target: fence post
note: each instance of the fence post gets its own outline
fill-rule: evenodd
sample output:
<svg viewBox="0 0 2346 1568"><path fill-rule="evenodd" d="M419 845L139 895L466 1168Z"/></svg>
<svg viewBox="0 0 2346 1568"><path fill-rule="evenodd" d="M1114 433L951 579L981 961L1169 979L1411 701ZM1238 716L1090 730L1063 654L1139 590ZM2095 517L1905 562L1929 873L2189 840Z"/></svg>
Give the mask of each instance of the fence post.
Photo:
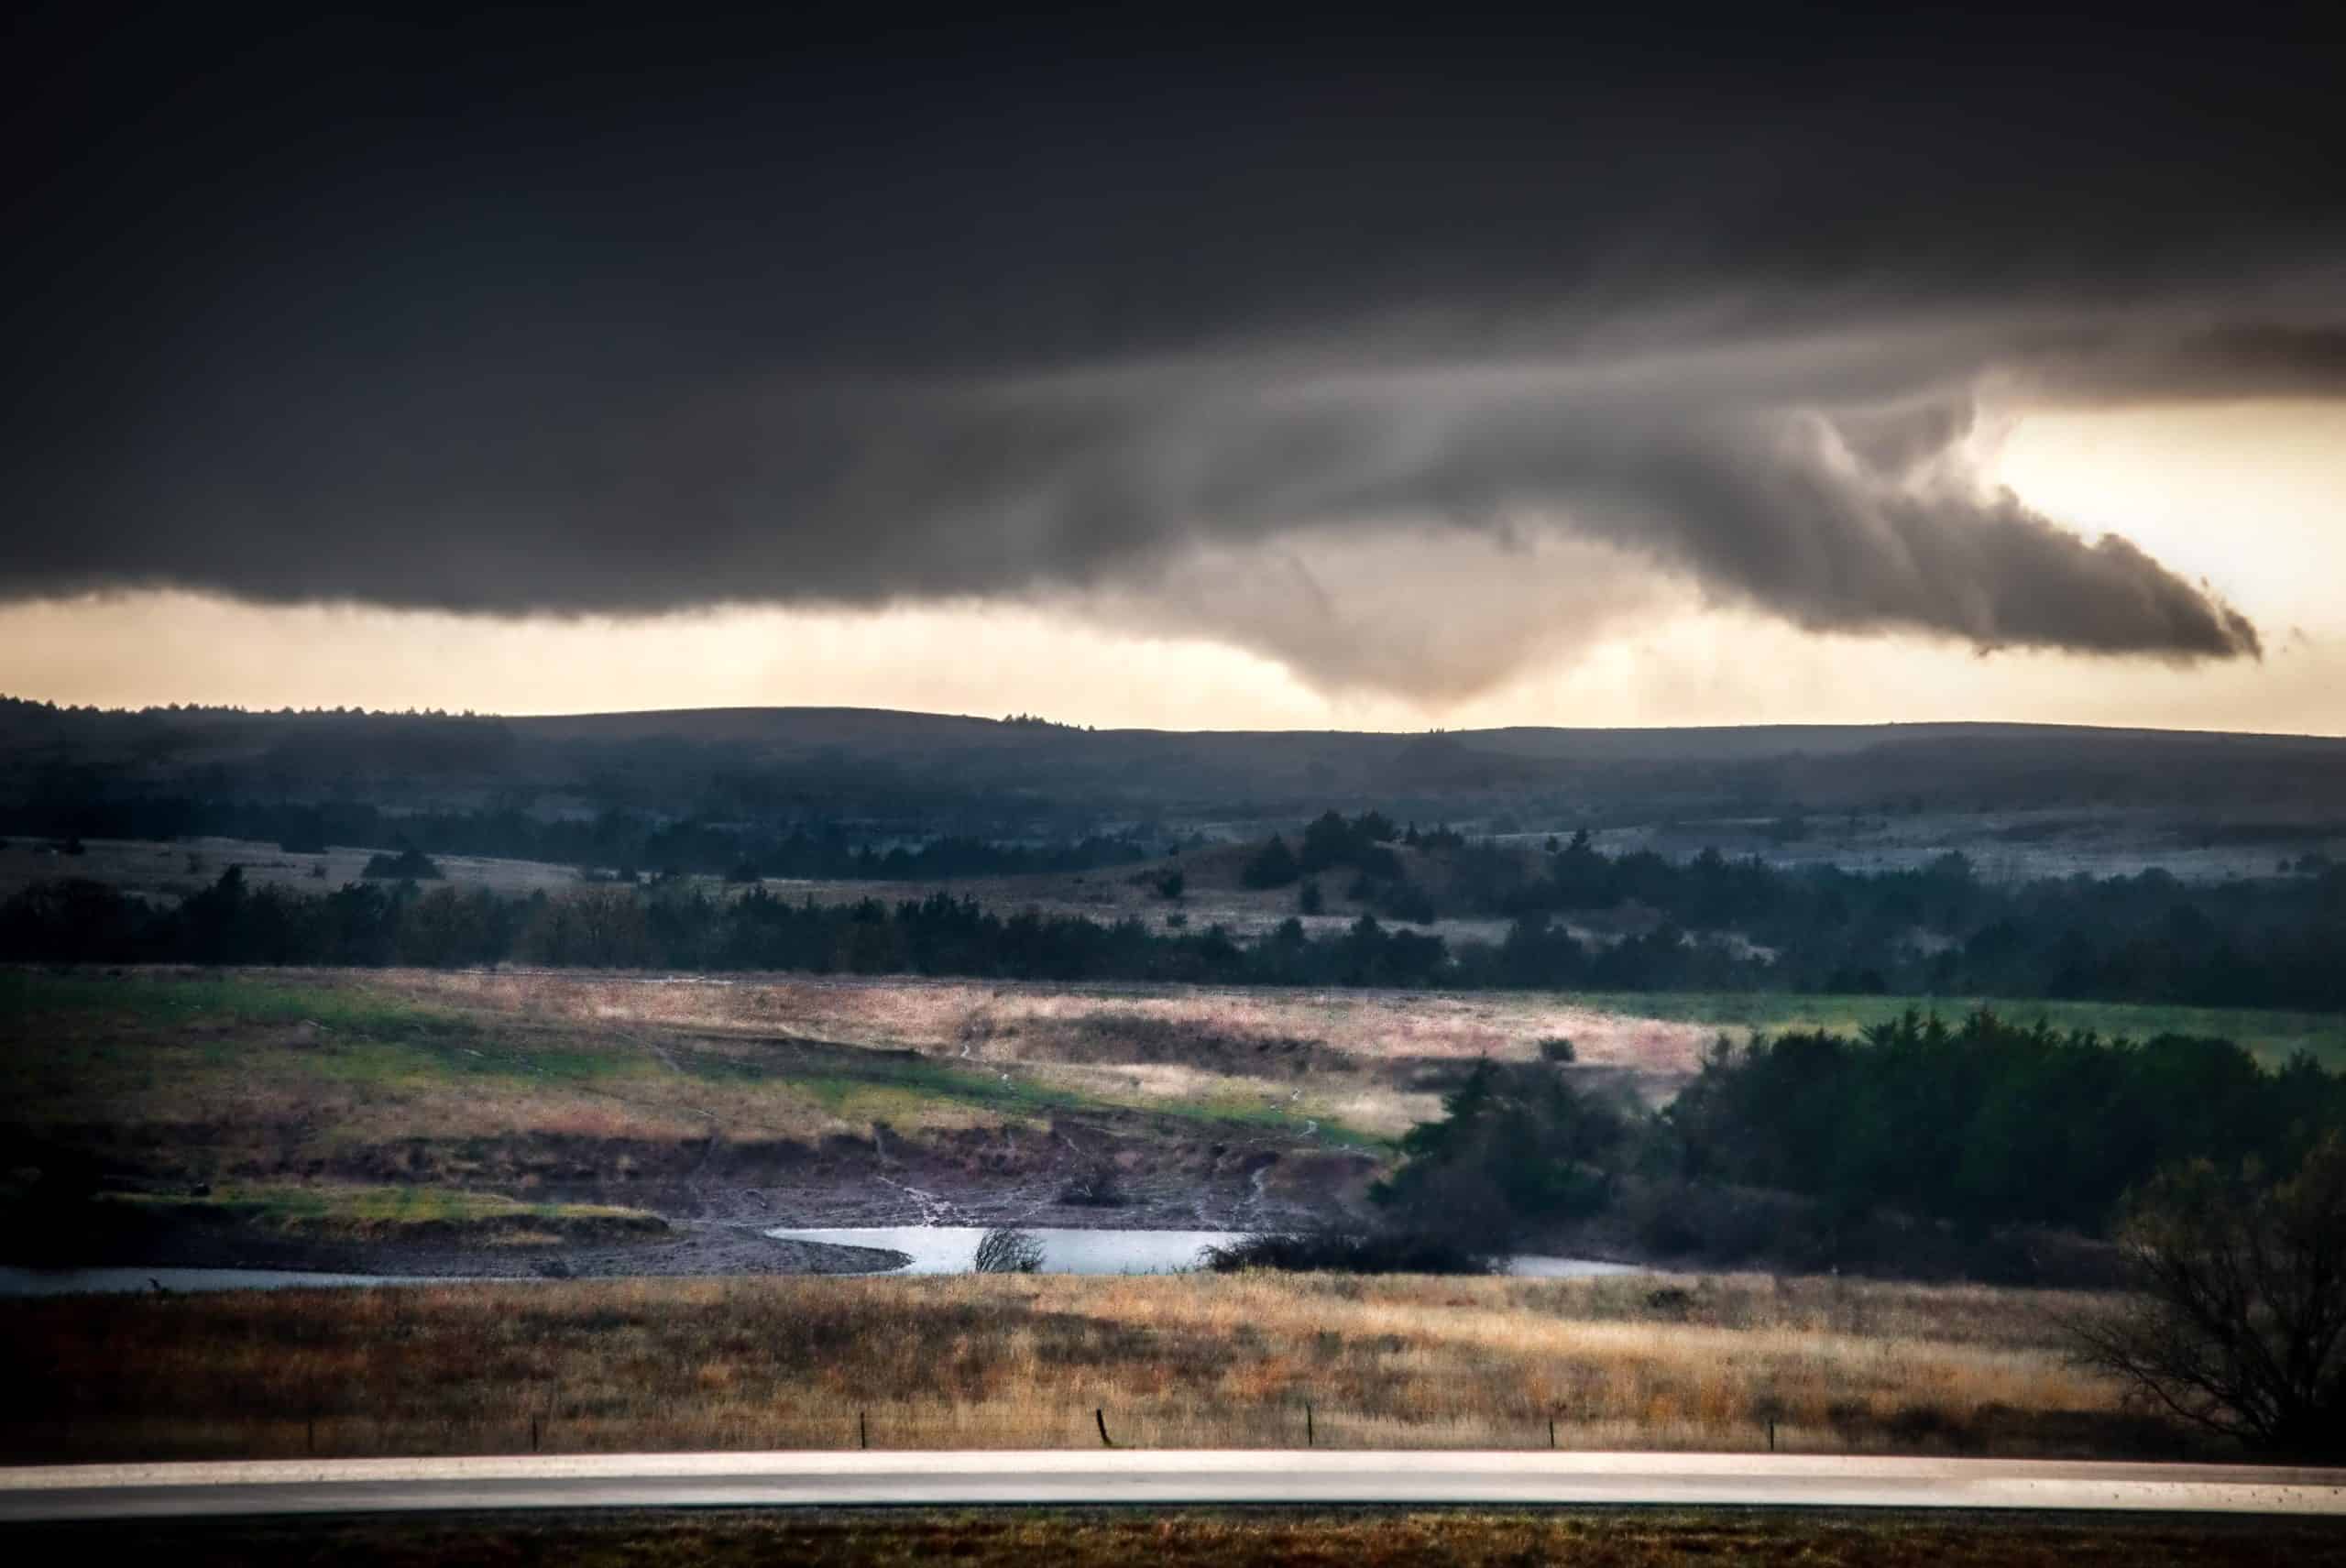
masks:
<svg viewBox="0 0 2346 1568"><path fill-rule="evenodd" d="M1114 1447L1104 1423L1104 1408L1095 1408L1095 1420L1103 1447Z"/></svg>
<svg viewBox="0 0 2346 1568"><path fill-rule="evenodd" d="M533 1413L531 1419L531 1442L532 1453L539 1453L541 1445L540 1417Z"/></svg>
<svg viewBox="0 0 2346 1568"><path fill-rule="evenodd" d="M859 1409L859 1448L869 1449L866 1412Z"/></svg>
<svg viewBox="0 0 2346 1568"><path fill-rule="evenodd" d="M1551 1451L1556 1447L1555 1420L1551 1417L1548 1420L1548 1445Z"/></svg>
<svg viewBox="0 0 2346 1568"><path fill-rule="evenodd" d="M1307 1448L1316 1446L1316 1434L1312 1407L1310 1402L1307 1399L1306 1404L1307 1428Z"/></svg>
<svg viewBox="0 0 2346 1568"><path fill-rule="evenodd" d="M1772 1453L1777 1451L1776 1422L1771 1419L1768 1423L1768 1431L1769 1451Z"/></svg>

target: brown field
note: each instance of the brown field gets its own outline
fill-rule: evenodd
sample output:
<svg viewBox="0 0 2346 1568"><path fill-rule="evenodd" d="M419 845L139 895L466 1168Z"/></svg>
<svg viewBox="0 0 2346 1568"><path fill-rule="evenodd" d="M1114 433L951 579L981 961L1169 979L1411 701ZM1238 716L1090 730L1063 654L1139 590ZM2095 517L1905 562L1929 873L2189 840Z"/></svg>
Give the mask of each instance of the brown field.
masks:
<svg viewBox="0 0 2346 1568"><path fill-rule="evenodd" d="M723 1568L784 1563L827 1568L894 1568L946 1561L983 1568L1066 1564L1072 1568L1126 1568L1136 1563L1225 1568L1341 1563L1346 1568L1518 1568L1554 1562L1586 1568L1666 1568L1687 1563L1799 1563L1804 1568L2187 1568L2346 1563L2346 1534L2329 1520L1654 1510L1501 1512L1480 1510L997 1509L984 1510L612 1512L585 1515L139 1522L19 1528L11 1535L32 1561L167 1561L188 1568L329 1563L357 1568L439 1568L456 1563L547 1562L597 1568L684 1563Z"/></svg>
<svg viewBox="0 0 2346 1568"><path fill-rule="evenodd" d="M1117 1442L1133 1446L1289 1446L1389 1447L1533 1447L1579 1448L1762 1449L1818 1452L1898 1451L2117 1456L2182 1452L2182 1437L2066 1359L2059 1315L2104 1310L2093 1296L1744 1276L1698 1280L1189 1276L697 1278L15 1300L0 1304L0 1365L11 1391L6 1452L19 1461L516 1452L536 1441L552 1452L854 1446L861 1420L874 1447L1031 1447L1093 1444L1099 1410Z"/></svg>
<svg viewBox="0 0 2346 1568"><path fill-rule="evenodd" d="M1654 1101L1666 1098L1692 1073L1719 1030L1704 1023L1641 1017L1554 992L1482 992L1017 982L909 977L862 978L790 975L672 978L567 971L449 972L389 971L378 983L422 1001L458 1002L535 1018L564 1018L609 1028L653 1026L748 1037L785 1034L1005 1067L1140 1102L1239 1094L1372 1133L1395 1134L1435 1113L1443 1076L1477 1058L1531 1059L1545 1038L1570 1037L1585 1076L1618 1082Z"/></svg>

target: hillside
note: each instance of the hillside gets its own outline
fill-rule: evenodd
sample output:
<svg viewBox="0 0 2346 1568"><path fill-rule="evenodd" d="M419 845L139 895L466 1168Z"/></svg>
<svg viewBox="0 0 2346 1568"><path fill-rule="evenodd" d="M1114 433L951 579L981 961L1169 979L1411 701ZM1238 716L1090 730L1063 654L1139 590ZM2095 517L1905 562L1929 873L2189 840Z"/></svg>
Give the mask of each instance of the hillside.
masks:
<svg viewBox="0 0 2346 1568"><path fill-rule="evenodd" d="M1602 729L1522 728L1424 734L1299 731L1091 730L1032 722L847 708L697 709L518 718L185 710L100 712L0 702L0 804L16 806L129 794L364 800L398 807L511 805L550 815L617 809L762 818L841 816L1013 832L1023 819L1042 832L1096 818L1191 821L1307 814L1332 806L1371 804L1417 816L1478 819L1525 813L1628 824L1711 813L2003 811L2080 807L2181 811L2229 823L2305 825L2337 817L2346 795L2346 739L1993 724Z"/></svg>

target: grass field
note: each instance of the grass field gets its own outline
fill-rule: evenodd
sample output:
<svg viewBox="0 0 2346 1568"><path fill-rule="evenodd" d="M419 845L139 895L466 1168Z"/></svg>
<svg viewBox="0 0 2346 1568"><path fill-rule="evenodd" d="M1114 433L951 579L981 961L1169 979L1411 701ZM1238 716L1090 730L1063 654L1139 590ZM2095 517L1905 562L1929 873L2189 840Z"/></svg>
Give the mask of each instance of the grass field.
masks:
<svg viewBox="0 0 2346 1568"><path fill-rule="evenodd" d="M695 1167L710 1146L817 1148L834 1139L1015 1137L1071 1118L1110 1126L1132 1146L1235 1141L1373 1157L1411 1124L1437 1114L1441 1091L1474 1058L1529 1059L1551 1038L1573 1039L1584 1078L1659 1103L1677 1090L1717 1036L1802 1026L1855 1029L1915 1003L1901 998L1425 992L1114 986L795 976L671 977L567 971L267 970L55 973L0 970L0 1124L38 1143L99 1140L107 1157L197 1179L502 1186L521 1196L535 1183L628 1179ZM2275 1061L2298 1047L2346 1065L2346 1018L2066 1003L2011 1003L2009 1015L2142 1037L2167 1029L2230 1036Z"/></svg>
<svg viewBox="0 0 2346 1568"><path fill-rule="evenodd" d="M2059 1317L2106 1310L2093 1296L1746 1276L1672 1282L1630 1277L1559 1281L1316 1276L684 1278L0 1301L0 1373L11 1389L6 1449L22 1461L526 1451L533 1438L554 1452L855 1446L979 1447L1090 1446L1100 1410L1119 1444L1150 1447L1301 1445L1387 1447L1540 1447L1595 1448L1760 1449L1821 1452L1902 1451L2109 1456L2176 1452L2178 1436L2066 1360Z"/></svg>
<svg viewBox="0 0 2346 1568"><path fill-rule="evenodd" d="M110 1155L159 1160L172 1176L266 1182L294 1175L353 1181L470 1181L624 1174L696 1160L710 1145L816 1146L833 1137L872 1138L876 1124L899 1136L1046 1128L1058 1116L1113 1117L1136 1107L1200 1136L1304 1133L1309 1108L1262 1087L1200 1073L1178 1095L1135 1091L1108 1074L1052 1076L880 1041L839 1043L773 1029L713 1031L619 1008L544 1005L542 989L506 992L448 977L394 972L265 971L68 974L0 972L0 1016L8 1024L0 1062L0 1120L36 1142L106 1140ZM1310 1130L1322 1144L1373 1141L1336 1123Z"/></svg>
<svg viewBox="0 0 2346 1568"><path fill-rule="evenodd" d="M901 1568L946 1561L979 1568L1126 1568L1137 1563L1221 1568L1337 1564L1349 1568L1518 1568L1551 1563L1584 1568L1674 1568L1678 1564L1796 1563L1805 1568L2270 1568L2346 1563L2346 1531L2326 1520L2137 1517L1970 1516L1659 1509L1518 1511L1367 1509L1326 1513L1278 1508L627 1512L579 1515L114 1523L18 1529L11 1535L34 1561L167 1561L191 1568L331 1563L355 1568L442 1568L459 1563L546 1562L600 1568L688 1563L724 1568L784 1563L819 1568Z"/></svg>

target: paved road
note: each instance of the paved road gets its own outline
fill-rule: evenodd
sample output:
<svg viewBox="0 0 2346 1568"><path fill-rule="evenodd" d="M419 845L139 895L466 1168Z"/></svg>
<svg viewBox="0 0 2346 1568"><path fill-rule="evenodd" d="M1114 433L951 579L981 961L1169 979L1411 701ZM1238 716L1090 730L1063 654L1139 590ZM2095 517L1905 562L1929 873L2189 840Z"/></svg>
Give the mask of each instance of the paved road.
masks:
<svg viewBox="0 0 2346 1568"><path fill-rule="evenodd" d="M1856 1508L2143 1510L2346 1516L2346 1470L1828 1456L1478 1452L1053 1451L1047 1452L816 1452L220 1463L0 1469L0 1522L118 1517L636 1507L1217 1503L1772 1506Z"/></svg>

